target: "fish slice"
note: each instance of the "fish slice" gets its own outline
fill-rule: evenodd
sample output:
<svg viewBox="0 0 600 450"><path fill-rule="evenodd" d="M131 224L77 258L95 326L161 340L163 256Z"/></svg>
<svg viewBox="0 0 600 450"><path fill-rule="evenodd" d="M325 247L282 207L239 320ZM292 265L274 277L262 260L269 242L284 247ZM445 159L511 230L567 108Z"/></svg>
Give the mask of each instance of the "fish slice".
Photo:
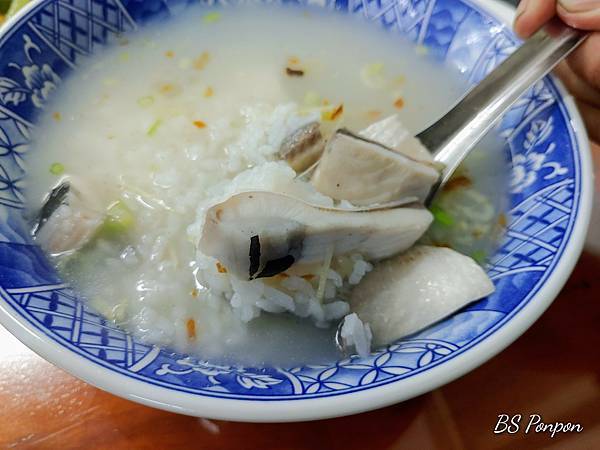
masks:
<svg viewBox="0 0 600 450"><path fill-rule="evenodd" d="M588 37L589 33L573 29L555 18L530 38L472 89L441 118L416 136L419 140L432 154L435 162L442 168L439 180L431 189L425 203L430 204L435 195L440 191L465 158L515 101L567 56ZM377 312L378 317L394 318L399 315L420 318L405 326L406 330L387 327L385 336L377 336L377 329L374 334L375 340L378 344L387 343L386 336L397 338L442 319L468 303L482 296L453 290L452 304L442 301L436 314L434 305L428 305L427 318L419 317L420 312L411 309L420 308L430 300L431 291L422 291L429 297L422 302L418 290L410 293L411 299L399 298L397 302L389 301L369 306L367 299L359 299L363 308ZM401 255L396 258L407 273L418 273L420 259ZM335 340L338 349L344 354L348 353L341 336L342 320L337 329ZM452 272L444 274L440 273L436 292L453 286L443 286L451 278ZM483 279L476 287L485 292L487 287ZM452 251L432 248L430 252ZM455 253L454 258L467 258ZM457 259L455 270L461 263Z"/></svg>

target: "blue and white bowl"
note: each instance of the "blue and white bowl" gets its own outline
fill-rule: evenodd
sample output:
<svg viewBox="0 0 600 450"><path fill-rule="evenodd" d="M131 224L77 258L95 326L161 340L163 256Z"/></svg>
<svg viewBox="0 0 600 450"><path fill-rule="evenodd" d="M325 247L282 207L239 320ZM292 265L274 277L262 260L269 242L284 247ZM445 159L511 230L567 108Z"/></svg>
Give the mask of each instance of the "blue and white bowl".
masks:
<svg viewBox="0 0 600 450"><path fill-rule="evenodd" d="M285 421L331 417L376 408L421 394L466 373L506 347L539 317L558 293L580 253L591 210L592 174L587 138L575 106L558 82L549 77L536 84L505 116L500 127L513 170L510 199L510 222L502 244L486 269L496 285L496 292L435 326L365 358L354 357L322 366L252 368L216 365L142 344L88 308L59 278L39 248L32 244L22 217L23 185L27 175L23 160L27 153L30 134L48 97L77 66L78 60L102 46L113 34L130 31L150 20L166 20L197 0L40 0L34 2L1 29L0 46L0 322L22 341L45 358L94 385L134 401L177 412L214 418L253 421ZM517 40L499 18L509 19L512 11L497 5L492 13L467 0L323 0L322 7L368 19L406 36L462 72L474 84L514 49ZM286 3L315 3L311 0L280 0Z"/></svg>

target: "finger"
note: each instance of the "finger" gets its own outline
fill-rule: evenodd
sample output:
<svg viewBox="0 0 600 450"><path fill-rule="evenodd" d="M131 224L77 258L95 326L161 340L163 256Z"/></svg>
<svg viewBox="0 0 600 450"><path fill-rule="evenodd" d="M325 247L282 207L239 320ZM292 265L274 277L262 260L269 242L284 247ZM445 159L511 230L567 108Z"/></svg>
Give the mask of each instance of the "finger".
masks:
<svg viewBox="0 0 600 450"><path fill-rule="evenodd" d="M589 137L593 142L600 143L600 111L598 108L581 101L576 101L578 107L584 123L586 127Z"/></svg>
<svg viewBox="0 0 600 450"><path fill-rule="evenodd" d="M600 89L600 33L597 32L590 35L582 45L578 48L569 56L568 61L569 65L574 73L578 75L593 88Z"/></svg>
<svg viewBox="0 0 600 450"><path fill-rule="evenodd" d="M557 13L562 20L569 25L576 28L588 30L596 30L600 29L600 2L592 0L558 0Z"/></svg>
<svg viewBox="0 0 600 450"><path fill-rule="evenodd" d="M521 0L517 9L514 25L514 29L517 35L522 38L526 38L530 36L552 18L556 13L556 0Z"/></svg>
<svg viewBox="0 0 600 450"><path fill-rule="evenodd" d="M600 107L600 92L585 81L577 74L573 70L567 62L564 61L556 67L554 71L556 75L560 78L568 91L576 98L596 107Z"/></svg>
<svg viewBox="0 0 600 450"><path fill-rule="evenodd" d="M595 172L596 176L595 178L596 192L600 192L600 145L599 145L591 141L591 151L594 164L595 168L596 168Z"/></svg>

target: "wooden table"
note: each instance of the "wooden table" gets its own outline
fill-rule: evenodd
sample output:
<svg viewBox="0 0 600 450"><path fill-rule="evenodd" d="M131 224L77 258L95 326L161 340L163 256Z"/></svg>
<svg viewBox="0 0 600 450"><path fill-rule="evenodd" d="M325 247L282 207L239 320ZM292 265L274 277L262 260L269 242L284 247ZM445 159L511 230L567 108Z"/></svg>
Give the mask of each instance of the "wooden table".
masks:
<svg viewBox="0 0 600 450"><path fill-rule="evenodd" d="M21 344L4 329L0 328L0 448L73 449L79 448L134 449L164 448L169 449L287 449L368 450L414 448L424 449L549 448L587 449L600 448L600 226L600 201L598 201L588 244L572 276L558 298L534 326L506 350L481 367L451 384L415 399L377 411L343 418L315 422L288 424L243 424L186 417L153 409L124 400L90 386L48 363ZM553 439L547 433L525 434L523 429L531 414L539 414L545 423L564 422L581 423L582 433L557 434ZM493 434L498 414L523 414L522 430L514 434ZM600 168L600 148L594 150L596 166ZM600 170L597 169L596 193L600 193Z"/></svg>

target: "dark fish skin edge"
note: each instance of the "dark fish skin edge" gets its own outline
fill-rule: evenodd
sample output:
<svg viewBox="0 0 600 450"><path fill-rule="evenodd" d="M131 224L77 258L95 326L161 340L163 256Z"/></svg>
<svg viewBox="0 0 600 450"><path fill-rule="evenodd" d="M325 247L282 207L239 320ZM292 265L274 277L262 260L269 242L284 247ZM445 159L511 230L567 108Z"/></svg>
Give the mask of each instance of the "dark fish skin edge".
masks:
<svg viewBox="0 0 600 450"><path fill-rule="evenodd" d="M319 122L312 122L302 127L301 127L293 132L285 138L280 147L279 153L281 157L290 160L296 156L303 153L306 149L316 146L322 139L322 135ZM321 142L324 148L325 143Z"/></svg>
<svg viewBox="0 0 600 450"><path fill-rule="evenodd" d="M260 267L261 247L259 235L255 235L250 238L249 255L250 264L249 269L249 280L260 278L266 278L271 277L283 272L293 265L296 259L293 255L289 254L279 258L267 261L261 272L256 274Z"/></svg>
<svg viewBox="0 0 600 450"><path fill-rule="evenodd" d="M35 219L31 232L32 236L36 236L39 231L56 210L63 204L66 197L70 190L70 184L68 181L64 181L51 190L44 202L39 213Z"/></svg>
<svg viewBox="0 0 600 450"><path fill-rule="evenodd" d="M283 272L293 265L296 259L291 255L285 255L287 256L273 260L268 261L263 269L255 278L264 278L271 277Z"/></svg>
<svg viewBox="0 0 600 450"><path fill-rule="evenodd" d="M259 270L260 264L261 248L259 235L255 235L250 238L249 257L250 262L249 269L249 278L251 281L258 270Z"/></svg>
<svg viewBox="0 0 600 450"><path fill-rule="evenodd" d="M409 156L402 153L399 153L392 148L378 142L354 133L346 128L338 128L335 133L337 134L341 134L360 141L381 147L395 154L417 163L418 163L438 169L435 165L431 163L417 160Z"/></svg>

